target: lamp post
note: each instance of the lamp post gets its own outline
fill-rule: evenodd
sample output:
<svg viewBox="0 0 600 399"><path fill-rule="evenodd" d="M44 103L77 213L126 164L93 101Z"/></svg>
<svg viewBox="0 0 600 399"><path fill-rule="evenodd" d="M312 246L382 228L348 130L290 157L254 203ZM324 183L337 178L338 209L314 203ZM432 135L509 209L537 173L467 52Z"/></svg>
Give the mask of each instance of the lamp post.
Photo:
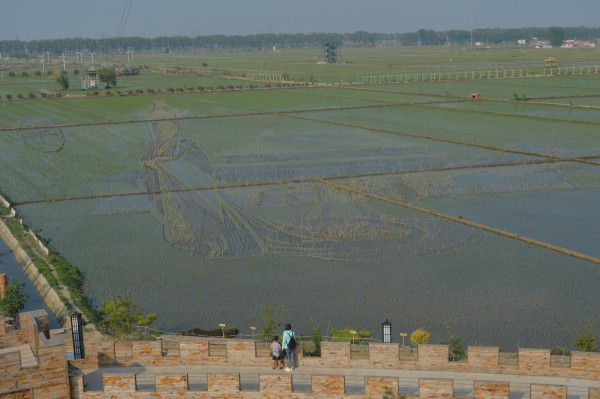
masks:
<svg viewBox="0 0 600 399"><path fill-rule="evenodd" d="M382 341L385 343L390 343L391 341L391 324L390 322L387 318L382 324Z"/></svg>
<svg viewBox="0 0 600 399"><path fill-rule="evenodd" d="M219 327L221 327L222 333L222 338L225 338L225 334L224 329L226 325L227 324L221 323L220 322Z"/></svg>
<svg viewBox="0 0 600 399"><path fill-rule="evenodd" d="M255 337L255 332L256 328L255 326L251 326L248 328L250 328L252 336L253 341Z"/></svg>
<svg viewBox="0 0 600 399"><path fill-rule="evenodd" d="M71 317L71 324L73 344L74 354L74 360L84 359L85 357L83 334L82 318L81 313L75 312Z"/></svg>
<svg viewBox="0 0 600 399"><path fill-rule="evenodd" d="M406 346L405 345L405 340L404 342L406 335L407 337L407 333L401 332L403 333L400 333L401 338L402 336L402 347Z"/></svg>

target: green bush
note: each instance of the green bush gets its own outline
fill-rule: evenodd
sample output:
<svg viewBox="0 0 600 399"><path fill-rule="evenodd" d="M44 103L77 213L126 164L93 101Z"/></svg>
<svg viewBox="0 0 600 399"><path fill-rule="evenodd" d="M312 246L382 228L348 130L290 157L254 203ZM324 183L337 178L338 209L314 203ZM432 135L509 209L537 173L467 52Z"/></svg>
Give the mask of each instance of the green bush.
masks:
<svg viewBox="0 0 600 399"><path fill-rule="evenodd" d="M13 71L9 71L8 76L11 77L16 77L16 73Z"/></svg>
<svg viewBox="0 0 600 399"><path fill-rule="evenodd" d="M349 342L360 343L361 338L369 338L372 336L371 332L367 330L357 331L357 334L352 334L350 329L331 329L330 332L333 342Z"/></svg>
<svg viewBox="0 0 600 399"><path fill-rule="evenodd" d="M557 346L555 346L555 347L551 349L551 353L550 354L554 356L570 356L571 354L571 352L563 347Z"/></svg>

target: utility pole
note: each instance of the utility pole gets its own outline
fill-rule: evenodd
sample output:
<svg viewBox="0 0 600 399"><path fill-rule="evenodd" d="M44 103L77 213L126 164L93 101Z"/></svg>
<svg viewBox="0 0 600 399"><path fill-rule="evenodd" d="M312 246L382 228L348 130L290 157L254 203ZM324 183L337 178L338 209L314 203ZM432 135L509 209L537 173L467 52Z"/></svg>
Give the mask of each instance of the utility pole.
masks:
<svg viewBox="0 0 600 399"><path fill-rule="evenodd" d="M90 53L90 54L92 58L92 69L95 69L94 63L94 59L93 58L95 54L96 53Z"/></svg>
<svg viewBox="0 0 600 399"><path fill-rule="evenodd" d="M45 56L43 55L41 55L42 68L42 72L46 71L45 70Z"/></svg>
<svg viewBox="0 0 600 399"><path fill-rule="evenodd" d="M63 71L67 70L66 69L66 65L65 60L66 55L64 52L61 56L63 61Z"/></svg>
<svg viewBox="0 0 600 399"><path fill-rule="evenodd" d="M470 40L470 45L473 46L473 32L477 15L475 10L472 6L470 9L471 17L471 21Z"/></svg>

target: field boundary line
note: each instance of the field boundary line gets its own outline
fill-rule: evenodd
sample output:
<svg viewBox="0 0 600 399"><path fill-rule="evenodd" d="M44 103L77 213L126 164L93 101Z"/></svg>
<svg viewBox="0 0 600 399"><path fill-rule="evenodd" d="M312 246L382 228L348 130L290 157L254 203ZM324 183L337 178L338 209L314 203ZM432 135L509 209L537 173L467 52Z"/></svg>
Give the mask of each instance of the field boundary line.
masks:
<svg viewBox="0 0 600 399"><path fill-rule="evenodd" d="M301 113L317 112L338 111L360 109L407 106L432 103L437 103L437 101L429 102L392 102L373 104L368 104L345 106L338 106L322 108L316 108L296 109L276 111L262 111L244 112L228 114L197 115L157 118L120 120L107 120L104 116L89 114L101 119L105 120L101 122L85 122L62 124L44 125L36 126L36 128L63 128L93 126L129 124L141 124L149 122L158 122L180 120L193 120L242 117L255 116L284 116ZM13 127L1 127L0 132L7 132L27 130L32 128L25 126L15 126ZM459 102L467 100L458 99L453 101ZM87 111L82 112L87 113Z"/></svg>
<svg viewBox="0 0 600 399"><path fill-rule="evenodd" d="M428 208L423 207L406 202L365 191L329 180L321 179L317 178L316 181L326 185L332 187L359 195L393 204L409 209L424 213L458 223L506 237L514 239L538 246L576 258L584 260L600 265L600 258L598 258L562 247L507 231L479 223L470 221L456 217Z"/></svg>
<svg viewBox="0 0 600 399"><path fill-rule="evenodd" d="M564 161L557 159L533 159L535 160L497 163L475 164L461 165L444 167L394 171L390 172L364 173L342 176L320 177L310 177L294 179L273 181L236 183L221 185L201 187L196 187L176 188L165 190L156 190L111 194L103 194L91 196L68 197L39 200L17 201L11 203L16 206L55 202L80 201L100 199L108 199L118 197L123 197L145 195L158 195L172 193L218 190L272 186L277 186L291 184L314 183L317 179L332 180L371 177L392 176L421 173L429 173L444 172L456 170L481 169L533 165L557 163L561 163Z"/></svg>
<svg viewBox="0 0 600 399"><path fill-rule="evenodd" d="M316 122L336 125L355 128L370 131L396 135L401 136L428 140L438 142L474 147L492 151L532 156L566 162L575 162L596 165L600 166L600 162L595 161L581 157L565 157L551 154L520 150L507 147L501 147L453 140L445 138L422 135L414 133L358 125L340 121L333 121L314 118L292 114L288 114L282 113L282 115L293 118Z"/></svg>

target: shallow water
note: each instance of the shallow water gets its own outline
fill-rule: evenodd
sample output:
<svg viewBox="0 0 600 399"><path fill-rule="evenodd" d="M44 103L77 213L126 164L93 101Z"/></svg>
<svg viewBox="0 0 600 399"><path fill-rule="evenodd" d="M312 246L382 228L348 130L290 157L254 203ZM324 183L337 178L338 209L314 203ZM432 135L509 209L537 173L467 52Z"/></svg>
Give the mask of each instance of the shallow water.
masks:
<svg viewBox="0 0 600 399"><path fill-rule="evenodd" d="M488 225L542 241L558 246L600 258L600 247L598 240L600 236L600 213L597 209L600 188L571 190L513 195L503 195L481 202L444 208L439 210L451 215L462 215L465 219Z"/></svg>
<svg viewBox="0 0 600 399"><path fill-rule="evenodd" d="M24 311L31 311L40 309L44 309L48 312L49 318L50 328L61 328L60 324L52 312L48 308L41 297L39 293L33 285L9 249L4 241L0 239L0 273L6 273L9 279L15 279L25 283L25 287L24 291L29 297L24 307Z"/></svg>

